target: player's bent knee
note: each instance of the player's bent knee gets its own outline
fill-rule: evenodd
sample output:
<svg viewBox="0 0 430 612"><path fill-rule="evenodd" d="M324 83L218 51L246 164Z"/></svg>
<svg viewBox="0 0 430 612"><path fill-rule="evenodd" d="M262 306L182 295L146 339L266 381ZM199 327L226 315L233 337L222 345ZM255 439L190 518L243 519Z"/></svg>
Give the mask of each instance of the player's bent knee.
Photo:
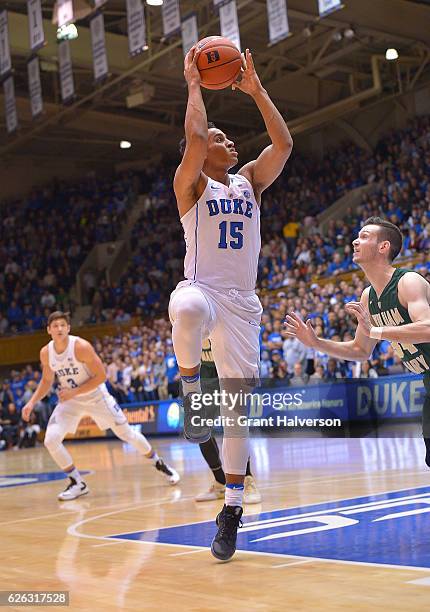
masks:
<svg viewBox="0 0 430 612"><path fill-rule="evenodd" d="M204 321L209 319L210 315L210 312L208 304L203 296L198 292L194 291L191 293L180 296L175 300L174 309L176 322L188 323L192 325L200 324Z"/></svg>
<svg viewBox="0 0 430 612"><path fill-rule="evenodd" d="M116 436L125 442L129 442L133 441L136 436L136 432L132 429L128 423L123 423L125 424L113 426L112 429Z"/></svg>
<svg viewBox="0 0 430 612"><path fill-rule="evenodd" d="M48 451L55 451L61 445L65 435L61 433L57 426L48 426L45 436L44 441L44 445Z"/></svg>

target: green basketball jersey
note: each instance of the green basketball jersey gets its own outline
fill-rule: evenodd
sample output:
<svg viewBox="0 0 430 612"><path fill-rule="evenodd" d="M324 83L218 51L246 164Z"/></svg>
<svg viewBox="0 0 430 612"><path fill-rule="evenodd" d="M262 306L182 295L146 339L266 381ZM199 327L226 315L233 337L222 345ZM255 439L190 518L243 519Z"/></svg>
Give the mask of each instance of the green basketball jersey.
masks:
<svg viewBox="0 0 430 612"><path fill-rule="evenodd" d="M397 268L389 282L378 299L376 292L371 285L369 295L369 310L375 326L381 327L388 326L398 326L413 323L407 309L400 302L398 296L398 283L402 276L413 270ZM407 369L414 373L424 375L427 380L430 376L430 342L416 344L400 343L392 341L391 344L395 353L401 360Z"/></svg>

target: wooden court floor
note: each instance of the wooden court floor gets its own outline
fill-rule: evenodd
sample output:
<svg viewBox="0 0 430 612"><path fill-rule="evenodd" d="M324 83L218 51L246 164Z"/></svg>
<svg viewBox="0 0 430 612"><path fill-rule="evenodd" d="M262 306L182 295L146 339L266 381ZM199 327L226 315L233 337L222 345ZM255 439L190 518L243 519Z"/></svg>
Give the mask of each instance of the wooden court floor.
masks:
<svg viewBox="0 0 430 612"><path fill-rule="evenodd" d="M70 592L70 610L278 611L283 610L424 610L430 603L430 515L430 471L424 467L421 439L253 439L252 460L264 503L246 508L243 533L238 540L239 550L231 563L218 563L207 549L215 529L213 520L222 502L196 503L193 497L212 481L197 448L176 437L152 440L158 451L181 472L182 480L175 488L166 484L156 471L131 448L117 441L107 441L67 444L79 469L92 471L86 478L91 490L88 496L66 503L57 502L56 494L64 488L65 480L24 483L32 475L57 471L44 448L0 453L0 562L1 590L66 590ZM302 517L292 528L306 532L286 535L299 513L319 518L315 524ZM387 492L396 492L394 502L383 502ZM340 553L344 560L326 558ZM374 561L384 554L383 563Z"/></svg>

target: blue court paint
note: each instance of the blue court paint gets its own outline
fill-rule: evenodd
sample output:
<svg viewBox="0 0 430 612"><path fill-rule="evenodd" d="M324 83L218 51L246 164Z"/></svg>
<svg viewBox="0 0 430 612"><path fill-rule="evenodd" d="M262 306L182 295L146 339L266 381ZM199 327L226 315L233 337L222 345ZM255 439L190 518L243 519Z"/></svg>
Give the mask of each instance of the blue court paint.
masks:
<svg viewBox="0 0 430 612"><path fill-rule="evenodd" d="M238 530L237 549L249 552L319 558L323 559L430 568L430 486L411 489L306 506L262 513L245 518L243 528ZM186 546L209 547L216 530L215 522L203 522L149 531L141 531L109 536L115 538Z"/></svg>
<svg viewBox="0 0 430 612"><path fill-rule="evenodd" d="M5 488L48 482L65 479L67 475L62 471L58 471L56 472L26 473L22 473L10 475L0 475L0 489ZM88 471L80 471L81 475L85 475L91 473Z"/></svg>

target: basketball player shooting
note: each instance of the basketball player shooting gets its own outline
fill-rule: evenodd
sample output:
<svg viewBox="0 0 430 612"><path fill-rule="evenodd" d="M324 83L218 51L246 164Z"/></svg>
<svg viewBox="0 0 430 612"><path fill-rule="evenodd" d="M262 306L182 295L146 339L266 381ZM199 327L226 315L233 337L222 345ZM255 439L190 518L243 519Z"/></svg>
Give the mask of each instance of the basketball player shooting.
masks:
<svg viewBox="0 0 430 612"><path fill-rule="evenodd" d="M169 306L173 342L181 376L184 396L184 434L191 442L200 443L210 440L211 428L203 423L194 427L192 417L199 413L192 409L192 398L201 393L200 376L200 360L203 340L209 336L222 390L231 382L259 380L259 336L262 307L255 290L260 244L260 210L261 194L278 177L291 153L293 142L285 122L258 78L250 51L246 50L240 75L232 87L250 96L256 104L262 116L271 142L256 159L244 165L233 175L228 171L238 164L238 156L233 143L223 131L208 122L201 90L201 79L196 64L196 53L193 47L185 57L184 74L188 87L188 100L185 119L185 138L181 144L182 159L174 178L174 187L180 219L184 229L186 248L184 267L185 278L172 293ZM233 436L224 431L222 455L226 481L225 504L217 519L218 530L211 547L213 555L220 560L230 560L236 549L237 530L242 514L244 481L249 453L248 431ZM229 416L228 408L221 402L221 415Z"/></svg>
<svg viewBox="0 0 430 612"><path fill-rule="evenodd" d="M425 462L430 468L430 284L418 273L412 270L394 267L392 263L402 249L402 234L397 226L379 217L371 217L365 222L353 244L353 261L361 267L371 285L363 291L360 302L351 302L345 305L346 310L357 318L358 324L354 340L346 342L338 342L317 337L309 319L305 323L294 311L286 317L287 335L298 338L305 345L342 360L365 361L369 359L377 342L381 340L388 340L406 368L414 373L422 375L426 393L423 408L423 435L426 448Z"/></svg>
<svg viewBox="0 0 430 612"><path fill-rule="evenodd" d="M23 420L28 421L36 403L46 396L53 384L56 376L59 384L59 401L49 420L45 436L44 443L53 460L68 477L70 481L66 489L57 496L60 501L67 501L87 494L89 489L73 462L72 458L63 443L66 434L75 432L82 417L89 416L94 420L100 429L111 429L117 437L135 447L138 452L153 461L155 468L165 476L172 485L177 483L180 479L176 471L165 463L152 448L147 439L130 427L124 414L114 398L108 391L105 384L106 376L105 367L90 343L79 337L70 335L70 319L68 313L57 311L50 314L48 320L47 331L52 340L41 349L42 377L38 386L33 395L22 411Z"/></svg>

